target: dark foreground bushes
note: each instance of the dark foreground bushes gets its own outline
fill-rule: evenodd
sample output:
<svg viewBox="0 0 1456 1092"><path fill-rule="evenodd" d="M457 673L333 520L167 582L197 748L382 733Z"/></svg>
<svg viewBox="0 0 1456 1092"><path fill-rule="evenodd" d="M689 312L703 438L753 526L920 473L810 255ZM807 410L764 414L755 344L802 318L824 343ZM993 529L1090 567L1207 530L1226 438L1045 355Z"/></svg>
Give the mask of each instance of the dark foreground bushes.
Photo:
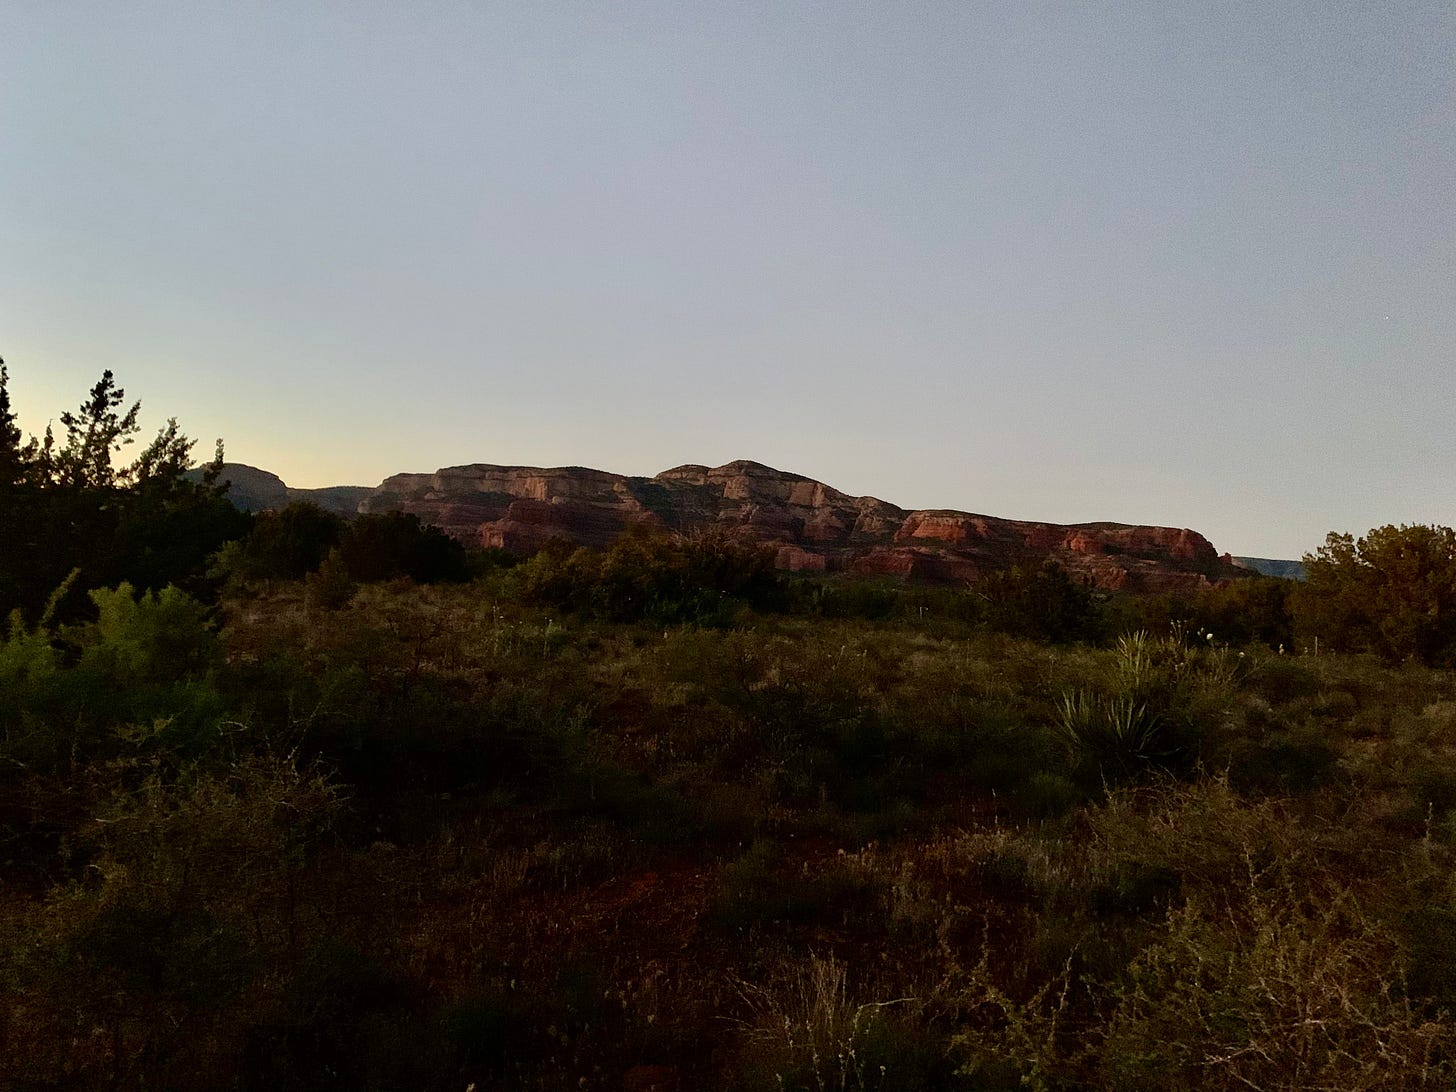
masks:
<svg viewBox="0 0 1456 1092"><path fill-rule="evenodd" d="M618 621L648 620L668 624L729 625L742 607L773 608L782 598L782 582L775 572L773 548L712 534L673 539L642 530L622 535L607 551L574 548L561 541L550 543L512 574L525 600L574 612L586 617Z"/></svg>
<svg viewBox="0 0 1456 1092"><path fill-rule="evenodd" d="M1296 657L1228 647L1186 630L1127 637L1110 648L1019 639L933 612L938 591L872 621L749 611L742 596L720 626L627 622L522 601L515 570L469 584L362 583L333 608L308 583L276 581L211 612L179 590L95 592L93 622L16 626L0 646L0 1022L2 1087L218 1088L632 1087L653 1079L696 1088L1449 1088L1456 1046L1441 948L1456 916L1449 883L1456 848L1456 691L1448 674L1358 657ZM673 578L642 586L587 554L597 589L752 588L734 554L694 569L678 543L634 543Z"/></svg>
<svg viewBox="0 0 1456 1092"><path fill-rule="evenodd" d="M417 516L398 512L360 516L347 521L308 502L294 502L279 510L258 515L249 534L227 545L215 562L215 570L239 586L256 582L298 580L315 574L329 605L341 605L349 595L340 591L358 583L373 583L406 576L417 583L463 582L470 577L463 545L434 527L423 524Z"/></svg>

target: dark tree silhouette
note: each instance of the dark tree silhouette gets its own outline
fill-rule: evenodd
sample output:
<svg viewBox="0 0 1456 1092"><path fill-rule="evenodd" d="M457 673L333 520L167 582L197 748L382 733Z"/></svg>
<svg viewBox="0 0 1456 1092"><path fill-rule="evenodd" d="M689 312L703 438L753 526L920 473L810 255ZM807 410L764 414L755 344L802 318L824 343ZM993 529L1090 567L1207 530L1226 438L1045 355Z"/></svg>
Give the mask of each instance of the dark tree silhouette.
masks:
<svg viewBox="0 0 1456 1092"><path fill-rule="evenodd" d="M115 382L112 372L108 368L76 412L64 412L60 419L67 431L66 444L55 457L55 473L60 484L85 488L107 488L117 485L119 476L113 460L121 448L134 442L141 403L137 401L124 411L125 393Z"/></svg>
<svg viewBox="0 0 1456 1092"><path fill-rule="evenodd" d="M222 450L201 484L188 480L193 444L171 419L132 464L122 464L119 453L135 439L140 401L127 406L124 392L107 369L77 410L60 415L67 436L60 446L48 427L43 441L24 441L8 393L8 372L0 361L0 617L17 608L34 619L52 592L75 571L60 617L90 609L87 590L128 582L141 591L176 584L195 595L208 596L207 559L226 542L247 532L249 518L235 511L214 485Z"/></svg>

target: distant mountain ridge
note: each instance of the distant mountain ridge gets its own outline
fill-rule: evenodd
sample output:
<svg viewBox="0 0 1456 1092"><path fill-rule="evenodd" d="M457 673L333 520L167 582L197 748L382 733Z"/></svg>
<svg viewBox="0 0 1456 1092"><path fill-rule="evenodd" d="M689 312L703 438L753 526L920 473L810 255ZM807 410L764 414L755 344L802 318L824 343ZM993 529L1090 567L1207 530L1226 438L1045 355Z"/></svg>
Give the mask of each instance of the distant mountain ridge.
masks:
<svg viewBox="0 0 1456 1092"><path fill-rule="evenodd" d="M375 490L367 486L336 486L311 489L289 487L276 474L245 464L224 462L220 481L229 483L227 496L238 509L251 512L265 511L280 508L293 501L309 501L326 510L345 515L356 514L360 501ZM203 472L198 468L187 475L193 480L200 480Z"/></svg>
<svg viewBox="0 0 1456 1092"><path fill-rule="evenodd" d="M738 533L777 546L777 565L787 570L879 574L944 583L967 582L1014 564L1054 559L1074 575L1100 588L1155 591L1187 591L1242 574L1201 535L1189 529L1092 523L1068 526L1006 519L953 510L906 510L873 497L852 497L813 479L742 459L714 468L691 463L645 478L579 467L546 468L479 464L443 468L431 474L395 474L359 503L360 513L407 510L470 545L530 551L557 537L588 546L603 546L631 526L642 525L685 534L712 528Z"/></svg>
<svg viewBox="0 0 1456 1092"><path fill-rule="evenodd" d="M1302 561L1269 559L1245 557L1231 557L1233 565L1268 576L1301 581L1306 578L1306 571Z"/></svg>
<svg viewBox="0 0 1456 1092"><path fill-rule="evenodd" d="M690 463L645 478L580 467L541 468L480 463L391 476L377 487L289 488L277 475L246 464L223 464L230 499L242 509L261 512L303 499L340 514L409 511L468 545L529 552L556 538L600 548L634 525L687 534L715 528L776 546L778 567L792 571L861 573L941 583L965 583L1013 565L1055 560L1077 578L1106 590L1187 592L1261 569L1218 553L1205 537L1190 529L1097 522L1069 525L1007 519L949 509L907 510L873 497L854 497L812 479L743 459L714 468Z"/></svg>

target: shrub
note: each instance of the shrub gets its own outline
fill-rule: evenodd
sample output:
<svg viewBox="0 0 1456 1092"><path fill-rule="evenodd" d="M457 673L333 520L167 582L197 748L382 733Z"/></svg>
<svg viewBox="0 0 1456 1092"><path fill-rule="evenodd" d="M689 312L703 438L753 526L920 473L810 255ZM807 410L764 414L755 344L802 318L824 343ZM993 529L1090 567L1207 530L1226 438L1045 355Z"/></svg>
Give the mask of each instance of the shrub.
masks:
<svg viewBox="0 0 1456 1092"><path fill-rule="evenodd" d="M941 1045L913 1022L916 1003L912 997L873 1002L856 1002L850 991L847 964L830 955L811 954L763 986L740 980L738 988L752 1016L746 1023L738 1064L742 1084L748 1088L813 1090L819 1092L918 1090L939 1087L947 1077Z"/></svg>
<svg viewBox="0 0 1456 1092"><path fill-rule="evenodd" d="M1291 580L1261 576L1250 576L1201 590L1194 597L1187 618L1191 628L1216 633L1221 641L1233 645L1260 643L1269 648L1292 647L1294 642L1291 603L1297 584Z"/></svg>
<svg viewBox="0 0 1456 1092"><path fill-rule="evenodd" d="M114 685L127 688L173 683L185 678L204 674L218 662L218 646L203 606L176 587L168 587L159 592L138 595L130 585L123 584L114 589L99 589L89 593L98 613L97 621L81 637L85 643L82 661L103 661Z"/></svg>
<svg viewBox="0 0 1456 1092"><path fill-rule="evenodd" d="M1070 812L1083 798L1081 791L1068 779L1056 773L1042 771L1036 773L1015 788L1014 797L1021 806L1034 817L1042 819L1058 818Z"/></svg>
<svg viewBox="0 0 1456 1092"><path fill-rule="evenodd" d="M879 881L838 858L815 873L795 873L786 865L783 847L769 839L755 842L744 855L723 868L708 911L708 920L722 930L741 933L765 924L794 925L828 917L840 919L841 924L879 917Z"/></svg>
<svg viewBox="0 0 1456 1092"><path fill-rule="evenodd" d="M1322 547L1304 558L1307 579L1294 594L1294 613L1298 631L1306 641L1318 637L1329 650L1372 651L1393 660L1414 658L1429 665L1446 665L1456 659L1456 531L1444 526L1386 526L1373 529L1358 541L1348 534L1331 533Z"/></svg>
<svg viewBox="0 0 1456 1092"><path fill-rule="evenodd" d="M1118 595L1107 605L1111 632L1164 631L1175 625L1188 632L1214 632L1221 643L1236 646L1259 644L1272 649L1294 646L1291 602L1297 585L1295 581L1250 574L1180 595L1166 594L1138 594Z"/></svg>
<svg viewBox="0 0 1456 1092"><path fill-rule="evenodd" d="M1320 691L1322 684L1319 676L1297 658L1290 656L1266 656L1257 662L1250 675L1250 687L1268 701L1277 705L1312 696Z"/></svg>
<svg viewBox="0 0 1456 1092"><path fill-rule="evenodd" d="M87 616L86 590L125 582L150 591L174 584L209 600L215 589L204 576L208 558L228 541L246 533L251 518L235 509L211 483L221 465L221 443L214 464L200 475L191 469L193 444L170 420L129 466L121 462L122 451L135 437L140 402L126 408L124 393L107 370L77 411L60 415L65 441L54 442L48 429L44 441L21 442L21 432L9 405L6 370L0 364L0 617L18 608L33 621L50 591L72 570L80 572L71 592L59 602L56 617L67 622Z"/></svg>
<svg viewBox="0 0 1456 1092"><path fill-rule="evenodd" d="M437 528L423 524L417 515L391 511L385 514L359 516L347 525L339 544L341 559L351 578L360 582L377 582L405 575L419 584L467 581L470 576L463 545Z"/></svg>
<svg viewBox="0 0 1456 1092"><path fill-rule="evenodd" d="M1099 605L1088 587L1074 580L1064 568L1051 560L1038 567L1017 566L986 578L976 586L976 591L986 599L985 618L992 628L1012 635L1062 644L1096 639L1101 633L1102 617Z"/></svg>
<svg viewBox="0 0 1456 1092"><path fill-rule="evenodd" d="M619 621L649 619L660 624L688 624L721 628L731 624L740 604L766 608L778 605L782 585L773 570L773 555L769 548L714 534L669 538L639 526L622 535L603 553L558 541L549 544L515 571L517 585L525 599L594 617Z"/></svg>
<svg viewBox="0 0 1456 1092"><path fill-rule="evenodd" d="M281 509L256 515L251 531L242 539L229 545L218 557L216 567L220 574L239 582L258 580L297 580L316 570L330 550L339 544L344 528L343 520L310 502L293 502Z"/></svg>
<svg viewBox="0 0 1456 1092"><path fill-rule="evenodd" d="M174 780L152 771L133 791L118 791L73 838L72 852L89 860L94 875L102 880L100 895L108 899L146 898L167 911L205 906L250 922L259 938L270 933L276 944L293 931L292 879L311 859L342 812L341 791L319 774L300 771L286 759L254 755L221 772L199 772L192 768Z"/></svg>
<svg viewBox="0 0 1456 1092"><path fill-rule="evenodd" d="M90 599L98 613L97 621L64 629L64 642L40 628L27 629L15 618L0 652L0 700L0 728L6 733L0 751L10 762L41 771L59 769L63 764L149 745L179 754L195 754L212 744L225 706L212 684L212 674L219 661L218 646L203 606L176 587L138 596L128 584L90 592Z"/></svg>
<svg viewBox="0 0 1456 1092"><path fill-rule="evenodd" d="M1308 724L1294 729L1270 731L1253 740L1239 741L1230 748L1230 778L1242 790L1272 792L1308 791L1326 782L1338 769L1338 755L1325 730L1316 725Z"/></svg>
<svg viewBox="0 0 1456 1092"><path fill-rule="evenodd" d="M1066 1041L1071 1015L1069 1001L1073 984L1070 960L1056 974L1019 999L1006 992L993 975L986 956L968 970L953 966L949 985L961 1025L951 1042L963 1087L990 1092L1020 1087L1040 1092L1080 1087L1075 1079L1086 1044Z"/></svg>
<svg viewBox="0 0 1456 1092"><path fill-rule="evenodd" d="M831 580L800 577L787 584L786 604L790 612L829 619L847 619L880 620L888 618L900 607L902 589L866 580L842 579Z"/></svg>
<svg viewBox="0 0 1456 1092"><path fill-rule="evenodd" d="M1111 1023L1104 1061L1110 1085L1146 1089L1340 1088L1344 1089L1447 1088L1452 1076L1450 1050L1456 1043L1456 1029L1447 1021L1431 1021L1415 1011L1402 993L1394 940L1348 889L1317 899L1255 875L1230 892L1231 905L1222 910L1197 899L1170 912L1160 937L1132 963Z"/></svg>
<svg viewBox="0 0 1456 1092"><path fill-rule="evenodd" d="M1055 726L1077 762L1087 764L1099 775L1114 780L1121 779L1151 767L1165 767L1179 757L1179 747L1167 723L1144 703L1139 703L1130 695L1105 697L1078 691L1063 696Z"/></svg>
<svg viewBox="0 0 1456 1092"><path fill-rule="evenodd" d="M339 549L334 547L328 554L315 572L310 573L305 579L308 600L312 605L325 610L339 610L346 606L355 596L358 586L352 577Z"/></svg>

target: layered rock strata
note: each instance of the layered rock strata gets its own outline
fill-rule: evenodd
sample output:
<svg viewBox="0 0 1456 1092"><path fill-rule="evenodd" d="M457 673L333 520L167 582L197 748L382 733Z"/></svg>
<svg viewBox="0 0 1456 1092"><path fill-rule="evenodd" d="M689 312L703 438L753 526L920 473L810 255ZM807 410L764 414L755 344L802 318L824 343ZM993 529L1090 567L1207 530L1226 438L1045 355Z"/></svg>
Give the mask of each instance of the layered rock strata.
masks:
<svg viewBox="0 0 1456 1092"><path fill-rule="evenodd" d="M360 513L406 510L468 544L526 552L557 538L600 548L635 524L683 534L712 527L778 546L777 565L791 571L876 573L936 583L972 581L1007 566L1053 558L1075 576L1107 590L1188 591L1238 572L1202 535L1187 529L1097 523L1068 526L1006 519L951 510L908 511L872 497L852 497L818 481L746 460L719 466L683 465L649 478L624 476L580 467L540 468L476 464L390 477L358 504Z"/></svg>

